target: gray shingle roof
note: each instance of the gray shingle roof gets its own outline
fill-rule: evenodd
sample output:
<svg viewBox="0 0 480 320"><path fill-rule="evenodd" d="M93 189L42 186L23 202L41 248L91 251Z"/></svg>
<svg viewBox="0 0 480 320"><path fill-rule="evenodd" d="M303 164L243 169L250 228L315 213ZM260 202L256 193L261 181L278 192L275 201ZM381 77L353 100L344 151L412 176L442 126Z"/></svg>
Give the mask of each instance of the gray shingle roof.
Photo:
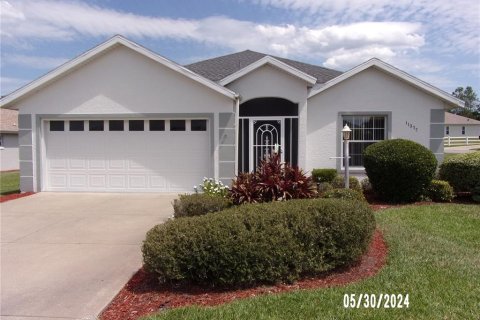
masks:
<svg viewBox="0 0 480 320"><path fill-rule="evenodd" d="M248 50L240 52L201 61L187 65L185 67L202 76L216 82L226 77L267 56L267 54ZM306 63L269 55L270 56L291 66L305 73L317 78L317 84L324 83L342 74L342 72Z"/></svg>

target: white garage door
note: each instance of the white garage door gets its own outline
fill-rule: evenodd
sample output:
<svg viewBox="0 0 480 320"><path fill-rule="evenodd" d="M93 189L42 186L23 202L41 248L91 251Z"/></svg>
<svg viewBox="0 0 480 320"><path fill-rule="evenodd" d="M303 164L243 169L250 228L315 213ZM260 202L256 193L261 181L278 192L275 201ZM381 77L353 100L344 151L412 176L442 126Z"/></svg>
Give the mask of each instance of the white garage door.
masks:
<svg viewBox="0 0 480 320"><path fill-rule="evenodd" d="M81 191L138 192L146 191L153 192L177 192L190 191L206 176L211 176L210 138L208 121L201 119L187 119L165 120L95 120L45 121L45 160L44 189L50 191Z"/></svg>

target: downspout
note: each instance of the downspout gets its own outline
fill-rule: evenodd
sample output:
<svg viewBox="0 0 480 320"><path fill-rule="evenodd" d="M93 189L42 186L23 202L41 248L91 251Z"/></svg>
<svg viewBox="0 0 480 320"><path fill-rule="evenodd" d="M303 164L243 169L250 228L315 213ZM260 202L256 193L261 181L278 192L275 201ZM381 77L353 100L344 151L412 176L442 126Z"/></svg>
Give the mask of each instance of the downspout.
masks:
<svg viewBox="0 0 480 320"><path fill-rule="evenodd" d="M236 176L238 173L238 163L239 147L238 143L239 139L239 111L240 97L237 93L235 96L235 104L234 108L235 120L234 126L235 130L235 164L234 168L235 172L234 175Z"/></svg>

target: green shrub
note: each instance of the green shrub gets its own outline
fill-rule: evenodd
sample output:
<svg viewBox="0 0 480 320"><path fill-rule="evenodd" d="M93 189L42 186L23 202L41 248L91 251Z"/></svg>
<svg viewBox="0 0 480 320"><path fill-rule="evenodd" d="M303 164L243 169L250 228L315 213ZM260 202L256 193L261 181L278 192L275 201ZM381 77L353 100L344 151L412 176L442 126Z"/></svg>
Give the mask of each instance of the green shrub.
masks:
<svg viewBox="0 0 480 320"><path fill-rule="evenodd" d="M312 178L315 183L319 183L326 182L331 183L337 175L337 170L335 169L326 168L323 168L319 169L313 169L312 172Z"/></svg>
<svg viewBox="0 0 480 320"><path fill-rule="evenodd" d="M195 216L202 215L212 212L220 211L229 207L232 205L229 199L219 196L214 196L206 194L187 194L183 195L179 195L179 199L175 199L173 203L174 213L175 218L191 216Z"/></svg>
<svg viewBox="0 0 480 320"><path fill-rule="evenodd" d="M440 166L439 175L441 179L449 182L456 192L472 192L480 180L480 152L475 152L473 153L464 154L445 160Z"/></svg>
<svg viewBox="0 0 480 320"><path fill-rule="evenodd" d="M473 190L472 193L472 199L476 202L480 202L480 181Z"/></svg>
<svg viewBox="0 0 480 320"><path fill-rule="evenodd" d="M349 188L359 192L361 193L362 192L362 188L360 183L358 179L354 176L350 176L349 179ZM332 186L337 189L341 188L345 188L345 179L343 175L337 175L332 182Z"/></svg>
<svg viewBox="0 0 480 320"><path fill-rule="evenodd" d="M432 200L432 201L439 202L450 202L452 201L454 197L454 193L453 189L447 181L439 180L432 180L427 190L426 196Z"/></svg>
<svg viewBox="0 0 480 320"><path fill-rule="evenodd" d="M326 182L322 182L318 184L317 187L318 194L321 195L326 192L333 189L333 187L331 183Z"/></svg>
<svg viewBox="0 0 480 320"><path fill-rule="evenodd" d="M361 182L361 186L364 193L372 193L373 191L373 189L371 184L368 178L364 178Z"/></svg>
<svg viewBox="0 0 480 320"><path fill-rule="evenodd" d="M411 202L416 201L429 185L435 173L437 162L435 157L432 152L423 146L413 141L400 139L382 141L368 146L364 151L364 166L373 190L382 200L390 202Z"/></svg>
<svg viewBox="0 0 480 320"><path fill-rule="evenodd" d="M353 263L366 251L375 227L375 219L372 211L365 202L334 199L303 199L297 200L235 206L221 212L185 219L170 220L163 224L156 226L148 232L142 248L144 262L147 270L155 274L161 282L183 282L214 286L240 286L283 281L291 282L303 276L316 274Z"/></svg>
<svg viewBox="0 0 480 320"><path fill-rule="evenodd" d="M363 193L357 191L353 189L336 188L325 192L322 196L324 198L334 198L350 200L357 200L364 201L366 200L363 194Z"/></svg>

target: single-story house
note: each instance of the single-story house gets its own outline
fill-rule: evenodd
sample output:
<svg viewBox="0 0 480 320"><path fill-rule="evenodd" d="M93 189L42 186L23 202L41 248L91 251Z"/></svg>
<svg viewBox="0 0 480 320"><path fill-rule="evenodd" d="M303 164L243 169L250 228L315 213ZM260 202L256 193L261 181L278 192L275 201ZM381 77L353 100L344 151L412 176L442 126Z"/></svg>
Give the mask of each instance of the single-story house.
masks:
<svg viewBox="0 0 480 320"><path fill-rule="evenodd" d="M238 172L255 170L263 156L278 146L283 160L309 171L314 168L335 168L342 172L343 165L338 157L342 154L341 128L347 123L353 131L353 138L350 143L351 169L363 173L362 149L377 141L399 137L413 140L431 149L440 160L443 155L444 110L463 105L463 101L378 59L372 59L346 72L342 72L248 50L182 66L120 36L115 36L2 99L1 107L19 110L21 191L51 191L180 192L189 191L205 177L213 177L229 184Z"/></svg>
<svg viewBox="0 0 480 320"><path fill-rule="evenodd" d="M18 135L18 110L13 110L5 109L1 108L0 111L0 171L19 170L19 158Z"/></svg>
<svg viewBox="0 0 480 320"><path fill-rule="evenodd" d="M450 113L446 111L445 116L445 137L480 137L480 121L473 119Z"/></svg>

